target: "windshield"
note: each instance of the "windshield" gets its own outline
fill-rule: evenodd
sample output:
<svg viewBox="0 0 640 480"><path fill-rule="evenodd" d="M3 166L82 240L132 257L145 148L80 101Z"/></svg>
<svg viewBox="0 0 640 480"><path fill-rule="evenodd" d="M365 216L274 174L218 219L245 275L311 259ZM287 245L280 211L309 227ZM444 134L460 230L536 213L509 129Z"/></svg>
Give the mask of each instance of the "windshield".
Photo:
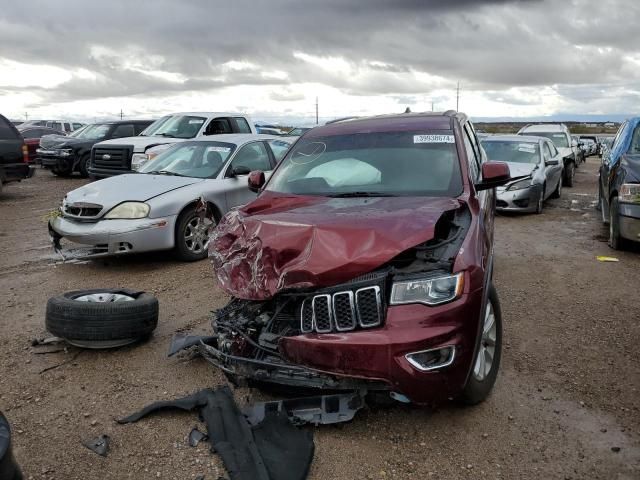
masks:
<svg viewBox="0 0 640 480"><path fill-rule="evenodd" d="M93 124L72 133L73 138L92 140L100 139L105 137L110 128L110 124Z"/></svg>
<svg viewBox="0 0 640 480"><path fill-rule="evenodd" d="M218 142L183 142L175 145L161 153L154 159L145 164L138 172L142 173L174 175L198 178L211 178L217 176L227 160L237 146L233 144Z"/></svg>
<svg viewBox="0 0 640 480"><path fill-rule="evenodd" d="M173 138L194 138L200 130L206 119L205 117L184 115L186 116L172 116L164 117L158 120L145 129L140 135L143 136L163 136Z"/></svg>
<svg viewBox="0 0 640 480"><path fill-rule="evenodd" d="M267 185L266 190L292 194L334 196L394 196L398 195L433 196L458 196L463 190L459 162L452 132L446 131L431 135L424 132L389 132L342 135L301 139L285 157Z"/></svg>
<svg viewBox="0 0 640 480"><path fill-rule="evenodd" d="M540 162L540 152L538 143L526 142L521 143L513 141L494 141L484 140L482 144L489 160L496 161L522 163L536 164Z"/></svg>
<svg viewBox="0 0 640 480"><path fill-rule="evenodd" d="M85 130L91 126L92 125L85 125L79 128L80 129L75 130L69 134L67 136L76 138L77 136L82 134Z"/></svg>
<svg viewBox="0 0 640 480"><path fill-rule="evenodd" d="M544 137L550 139L554 144L558 148L569 148L569 144L567 139L567 135L563 133L547 132L525 132L521 135Z"/></svg>

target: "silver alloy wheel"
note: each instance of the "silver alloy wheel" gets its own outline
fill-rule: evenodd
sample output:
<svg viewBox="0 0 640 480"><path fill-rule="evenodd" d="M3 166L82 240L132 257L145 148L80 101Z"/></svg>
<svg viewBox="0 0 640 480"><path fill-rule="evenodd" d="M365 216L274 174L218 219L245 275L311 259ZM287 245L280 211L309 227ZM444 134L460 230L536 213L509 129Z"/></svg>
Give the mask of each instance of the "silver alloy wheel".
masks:
<svg viewBox="0 0 640 480"><path fill-rule="evenodd" d="M489 299L485 311L485 316L481 335L480 346L479 346L473 371L474 378L479 381L483 381L488 375L492 369L495 353L497 334L497 329L495 315L491 301Z"/></svg>
<svg viewBox="0 0 640 480"><path fill-rule="evenodd" d="M97 293L89 294L74 298L74 300L84 302L95 302L102 303L113 302L132 301L136 298L125 294L105 292L99 292Z"/></svg>
<svg viewBox="0 0 640 480"><path fill-rule="evenodd" d="M188 250L197 254L202 252L207 249L209 241L209 225L204 222L200 217L195 217L187 223L185 228L184 237L185 244Z"/></svg>

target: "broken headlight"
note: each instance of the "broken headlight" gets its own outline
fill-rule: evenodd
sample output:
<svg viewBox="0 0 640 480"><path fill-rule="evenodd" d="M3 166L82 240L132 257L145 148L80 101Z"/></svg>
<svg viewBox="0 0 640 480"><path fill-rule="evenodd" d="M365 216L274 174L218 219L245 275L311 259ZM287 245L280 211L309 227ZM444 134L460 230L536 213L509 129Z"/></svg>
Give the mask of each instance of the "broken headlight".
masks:
<svg viewBox="0 0 640 480"><path fill-rule="evenodd" d="M103 217L106 219L137 219L144 218L148 215L150 208L147 204L140 202L123 202L112 209Z"/></svg>
<svg viewBox="0 0 640 480"><path fill-rule="evenodd" d="M619 201L624 202L636 203L640 203L640 184L623 184L619 191Z"/></svg>
<svg viewBox="0 0 640 480"><path fill-rule="evenodd" d="M437 305L451 301L459 297L462 292L463 282L463 273L436 277L425 279L417 279L394 282L391 294L391 304L395 305L415 303L420 303L428 305Z"/></svg>
<svg viewBox="0 0 640 480"><path fill-rule="evenodd" d="M532 179L531 177L527 177L527 178L517 181L507 186L506 190L516 190L528 188L531 186Z"/></svg>

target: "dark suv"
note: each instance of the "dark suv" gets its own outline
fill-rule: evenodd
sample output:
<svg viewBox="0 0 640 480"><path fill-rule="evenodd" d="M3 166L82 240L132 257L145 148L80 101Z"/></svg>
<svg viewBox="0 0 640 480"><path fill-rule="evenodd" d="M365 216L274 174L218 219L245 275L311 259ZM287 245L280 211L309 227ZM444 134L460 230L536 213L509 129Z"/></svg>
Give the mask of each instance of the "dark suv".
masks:
<svg viewBox="0 0 640 480"><path fill-rule="evenodd" d="M215 339L200 344L200 353L231 377L296 386L342 390L358 388L383 391L401 400L424 405L456 396L470 405L484 400L493 387L500 363L502 323L497 293L492 284L495 187L510 180L506 163L488 161L467 116L452 111L438 114L409 114L364 118L317 127L305 134L288 152L265 185L262 171L249 174L249 188L262 191L256 200L224 217L211 237L209 252L219 284L233 299L213 316Z"/></svg>
<svg viewBox="0 0 640 480"><path fill-rule="evenodd" d="M152 120L128 120L126 121L118 121L98 123L86 126L68 136L51 136L43 138L40 143L40 147L37 151L38 157L43 167L48 168L56 175L67 176L77 171L84 177L88 177L92 145L105 140L135 136L139 134L153 122Z"/></svg>
<svg viewBox="0 0 640 480"><path fill-rule="evenodd" d="M28 149L22 137L14 125L0 114L0 193L4 184L19 181L33 176L34 172L34 168L29 166L29 156Z"/></svg>

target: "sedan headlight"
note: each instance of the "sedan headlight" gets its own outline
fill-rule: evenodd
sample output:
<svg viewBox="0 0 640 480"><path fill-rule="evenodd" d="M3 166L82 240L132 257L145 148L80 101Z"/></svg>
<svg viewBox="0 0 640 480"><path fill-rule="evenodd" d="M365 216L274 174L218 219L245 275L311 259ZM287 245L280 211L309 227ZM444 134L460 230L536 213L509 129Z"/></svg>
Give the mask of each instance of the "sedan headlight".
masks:
<svg viewBox="0 0 640 480"><path fill-rule="evenodd" d="M149 159L148 155L145 153L137 153L132 155L131 164L131 169L135 171L138 171Z"/></svg>
<svg viewBox="0 0 640 480"><path fill-rule="evenodd" d="M528 188L531 186L532 179L531 177L527 177L527 178L517 181L509 185L506 189L511 191L512 190L516 190Z"/></svg>
<svg viewBox="0 0 640 480"><path fill-rule="evenodd" d="M138 202L123 202L112 209L103 217L106 219L135 219L144 218L148 215L150 208L146 203Z"/></svg>
<svg viewBox="0 0 640 480"><path fill-rule="evenodd" d="M619 191L619 201L624 202L636 203L640 203L640 184L623 184Z"/></svg>
<svg viewBox="0 0 640 480"><path fill-rule="evenodd" d="M448 275L435 277L394 282L391 294L391 304L395 305L415 303L420 303L428 305L436 305L448 302L457 298L461 295L463 287L463 272L453 275Z"/></svg>

